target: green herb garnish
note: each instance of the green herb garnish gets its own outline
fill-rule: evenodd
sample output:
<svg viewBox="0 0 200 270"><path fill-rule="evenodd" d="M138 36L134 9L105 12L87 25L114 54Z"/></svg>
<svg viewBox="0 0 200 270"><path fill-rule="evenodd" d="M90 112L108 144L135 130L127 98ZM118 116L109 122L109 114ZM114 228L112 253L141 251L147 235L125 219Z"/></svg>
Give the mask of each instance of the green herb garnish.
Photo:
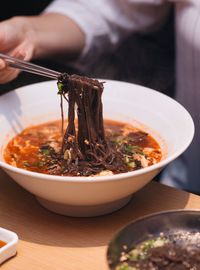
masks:
<svg viewBox="0 0 200 270"><path fill-rule="evenodd" d="M38 167L42 167L47 163L43 161L39 161L38 163L37 161L37 165Z"/></svg>
<svg viewBox="0 0 200 270"><path fill-rule="evenodd" d="M57 83L58 90L57 94L61 95L63 92L63 90L64 84L60 82Z"/></svg>
<svg viewBox="0 0 200 270"><path fill-rule="evenodd" d="M134 267L129 266L127 263L124 263L120 265L115 269L118 270L136 270L136 268Z"/></svg>
<svg viewBox="0 0 200 270"><path fill-rule="evenodd" d="M40 152L44 155L50 155L50 149L46 148L42 149L40 149Z"/></svg>
<svg viewBox="0 0 200 270"><path fill-rule="evenodd" d="M123 150L128 154L132 154L133 153L133 149L132 145L128 144L124 144L123 148L125 148Z"/></svg>

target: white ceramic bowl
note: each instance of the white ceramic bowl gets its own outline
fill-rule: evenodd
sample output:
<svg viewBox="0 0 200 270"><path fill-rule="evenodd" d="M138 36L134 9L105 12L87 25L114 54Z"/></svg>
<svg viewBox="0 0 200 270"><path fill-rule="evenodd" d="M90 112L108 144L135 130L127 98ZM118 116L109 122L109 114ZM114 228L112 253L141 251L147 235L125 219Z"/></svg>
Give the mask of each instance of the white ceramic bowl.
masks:
<svg viewBox="0 0 200 270"><path fill-rule="evenodd" d="M104 114L104 118L112 119L134 124L146 130L157 139L163 149L164 157L162 161L152 166L132 172L109 176L87 177L69 177L53 176L36 173L13 167L5 163L3 157L3 150L9 140L15 135L28 126L41 123L52 120L60 119L60 100L57 94L56 82L54 81L35 84L23 87L4 95L0 97L0 166L20 185L35 195L40 203L45 207L55 212L72 216L95 216L111 212L120 208L128 202L132 194L148 183L163 167L183 153L191 142L194 134L194 127L193 122L188 112L177 102L165 95L153 90L140 86L123 82L106 80L103 96Z"/></svg>

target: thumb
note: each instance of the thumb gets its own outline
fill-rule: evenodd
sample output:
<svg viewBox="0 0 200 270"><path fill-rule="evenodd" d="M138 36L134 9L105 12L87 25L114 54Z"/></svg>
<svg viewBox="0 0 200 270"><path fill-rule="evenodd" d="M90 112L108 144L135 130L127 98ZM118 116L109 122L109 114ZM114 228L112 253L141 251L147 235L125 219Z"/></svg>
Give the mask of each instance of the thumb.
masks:
<svg viewBox="0 0 200 270"><path fill-rule="evenodd" d="M0 65L4 66L4 68L0 69L0 84L6 83L16 78L20 72L20 70L15 68L9 67L9 66L5 61L1 60L0 63ZM25 54L20 51L17 51L10 53L10 55L16 58L23 60L25 58Z"/></svg>

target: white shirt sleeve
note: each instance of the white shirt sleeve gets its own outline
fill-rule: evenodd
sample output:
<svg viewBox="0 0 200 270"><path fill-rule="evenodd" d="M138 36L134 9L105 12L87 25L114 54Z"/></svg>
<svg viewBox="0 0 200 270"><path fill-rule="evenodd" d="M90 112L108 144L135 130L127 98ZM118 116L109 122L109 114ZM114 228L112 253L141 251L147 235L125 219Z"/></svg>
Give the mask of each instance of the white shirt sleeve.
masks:
<svg viewBox="0 0 200 270"><path fill-rule="evenodd" d="M169 8L168 1L166 0L55 0L46 8L45 12L55 12L63 14L73 19L85 34L85 46L83 51L76 63L82 69L86 66L93 64L100 56L106 52L113 51L116 46L128 35L133 32L140 31L149 31L158 26L165 18ZM66 33L67 35L67 28Z"/></svg>

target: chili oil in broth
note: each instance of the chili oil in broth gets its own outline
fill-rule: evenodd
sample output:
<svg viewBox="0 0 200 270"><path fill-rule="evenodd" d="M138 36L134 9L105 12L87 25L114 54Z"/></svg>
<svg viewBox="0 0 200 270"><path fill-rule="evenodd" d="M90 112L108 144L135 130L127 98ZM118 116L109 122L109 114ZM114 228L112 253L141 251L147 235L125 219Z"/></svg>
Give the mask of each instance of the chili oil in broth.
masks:
<svg viewBox="0 0 200 270"><path fill-rule="evenodd" d="M57 157L62 148L61 121L57 120L26 128L9 142L4 152L4 158L7 163L13 166L35 172L54 175L66 175L80 176L103 175L110 175L118 173L132 171L153 165L161 160L162 156L161 150L159 145L153 137L145 132L125 123L109 120L104 120L104 125L106 137L110 147L119 153L124 165L122 170L118 171L101 167L96 169L96 173L85 173L81 173L81 165L78 173L68 172L67 167L70 156L69 152L64 153L64 159L60 161ZM89 142L85 141L86 145Z"/></svg>

